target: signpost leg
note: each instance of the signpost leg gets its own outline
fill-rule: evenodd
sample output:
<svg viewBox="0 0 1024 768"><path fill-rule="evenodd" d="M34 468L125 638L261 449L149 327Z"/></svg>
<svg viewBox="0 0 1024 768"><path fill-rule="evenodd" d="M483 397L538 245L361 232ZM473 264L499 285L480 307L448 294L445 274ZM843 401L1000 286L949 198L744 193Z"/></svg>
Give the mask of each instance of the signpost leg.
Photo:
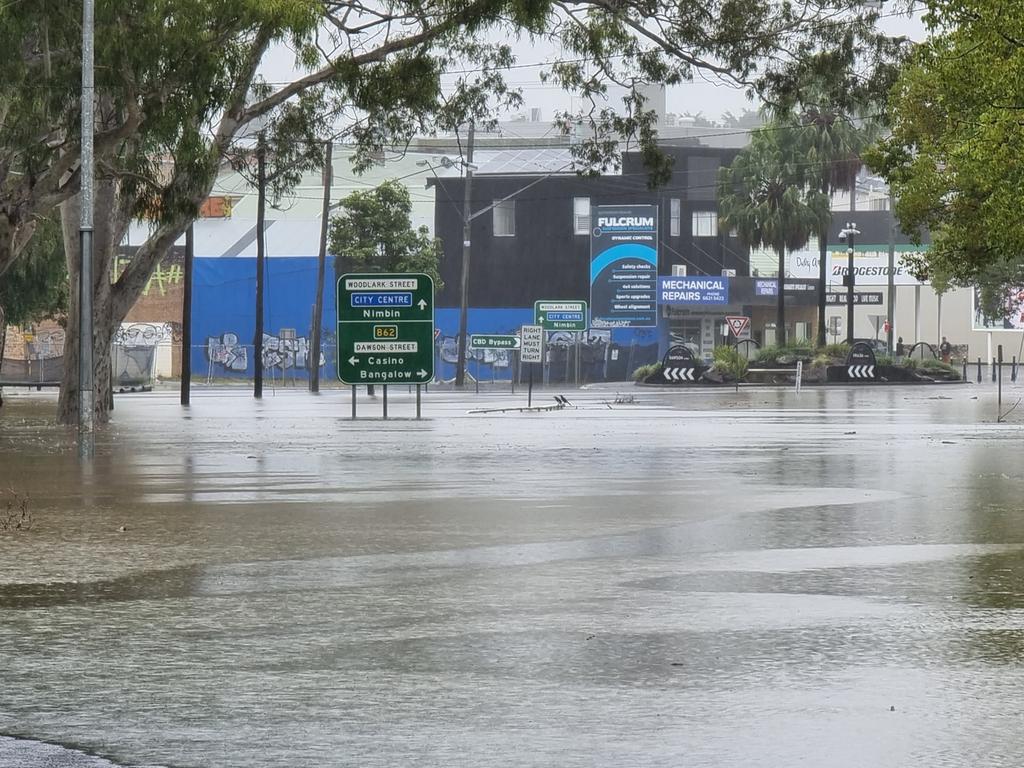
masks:
<svg viewBox="0 0 1024 768"><path fill-rule="evenodd" d="M388 415L388 385L384 384L382 388L383 419L387 421Z"/></svg>
<svg viewBox="0 0 1024 768"><path fill-rule="evenodd" d="M998 345L998 374L997 397L997 423L1000 423L1002 419L1002 374L1003 352L1002 345Z"/></svg>
<svg viewBox="0 0 1024 768"><path fill-rule="evenodd" d="M417 384L416 393L416 419L419 420L421 419L421 386Z"/></svg>
<svg viewBox="0 0 1024 768"><path fill-rule="evenodd" d="M476 374L474 378L475 388L475 393L479 395L480 369L480 360L478 356L476 359Z"/></svg>
<svg viewBox="0 0 1024 768"><path fill-rule="evenodd" d="M528 407L532 407L532 394L533 380L534 364L530 363L529 366L528 393Z"/></svg>
<svg viewBox="0 0 1024 768"><path fill-rule="evenodd" d="M357 388L354 384L352 387L351 405L352 415L351 417L354 421L357 417Z"/></svg>
<svg viewBox="0 0 1024 768"><path fill-rule="evenodd" d="M575 360L575 386L578 388L580 384L580 357L582 333L578 332L576 335Z"/></svg>
<svg viewBox="0 0 1024 768"><path fill-rule="evenodd" d="M510 351L510 371L511 393L515 395L515 380L518 366L516 364L517 353L514 351Z"/></svg>

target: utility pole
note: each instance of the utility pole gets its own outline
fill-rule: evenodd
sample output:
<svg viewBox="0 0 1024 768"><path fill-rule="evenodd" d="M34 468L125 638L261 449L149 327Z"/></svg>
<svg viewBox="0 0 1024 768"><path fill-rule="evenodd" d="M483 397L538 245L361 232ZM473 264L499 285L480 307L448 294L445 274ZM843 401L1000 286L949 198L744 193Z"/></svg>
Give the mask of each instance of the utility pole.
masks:
<svg viewBox="0 0 1024 768"><path fill-rule="evenodd" d="M855 270L854 266L855 238L860 232L856 228L856 224L849 221L843 231L839 235L839 239L847 241L848 268L845 281L847 290L847 344L853 345L854 333Z"/></svg>
<svg viewBox="0 0 1024 768"><path fill-rule="evenodd" d="M190 405L192 319L191 315L194 249L194 222L186 229L185 238L184 277L182 315L181 374L180 404L185 405Z"/></svg>
<svg viewBox="0 0 1024 768"><path fill-rule="evenodd" d="M456 387L463 387L465 383L466 355L468 317L469 274L471 254L471 225L473 216L470 209L472 198L471 191L472 187L474 135L475 124L471 120L468 129L466 158L463 164L465 174L463 214L463 247L461 271L460 315L457 354L457 368L455 382Z"/></svg>
<svg viewBox="0 0 1024 768"><path fill-rule="evenodd" d="M322 327L323 299L328 230L333 169L333 143L328 139L325 149L325 158L323 172L323 195L322 216L319 247L316 296L311 333L311 341L309 355L310 375L309 386L312 393L319 393L320 372L319 370Z"/></svg>
<svg viewBox="0 0 1024 768"><path fill-rule="evenodd" d="M257 184L258 188L257 215L256 297L254 347L254 398L261 399L263 387L263 368L262 364L264 325L264 275L266 254L265 239L266 177L266 149L264 132L259 133L257 147Z"/></svg>
<svg viewBox="0 0 1024 768"><path fill-rule="evenodd" d="M79 458L90 459L94 452L94 410L95 406L93 344L93 249L94 165L93 147L94 129L94 0L83 0L82 58L81 110L80 272L79 277L79 392L78 417Z"/></svg>
<svg viewBox="0 0 1024 768"><path fill-rule="evenodd" d="M890 193L889 200L889 208L891 220L889 230L888 270L887 285L887 297L889 321L889 329L887 335L887 347L890 356L894 355L894 343L895 307L896 301L894 271L895 267L895 222L894 199Z"/></svg>

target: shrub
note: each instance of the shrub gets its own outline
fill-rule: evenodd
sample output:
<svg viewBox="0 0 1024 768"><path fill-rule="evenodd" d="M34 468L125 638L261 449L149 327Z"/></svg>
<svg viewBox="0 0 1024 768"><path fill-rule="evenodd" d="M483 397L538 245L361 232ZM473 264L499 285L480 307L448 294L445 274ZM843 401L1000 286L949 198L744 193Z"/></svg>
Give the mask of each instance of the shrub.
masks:
<svg viewBox="0 0 1024 768"><path fill-rule="evenodd" d="M926 359L918 363L918 368L922 371L929 374L943 374L947 376L951 376L960 377L960 372L953 366L936 359Z"/></svg>
<svg viewBox="0 0 1024 768"><path fill-rule="evenodd" d="M849 346L844 342L840 343L827 344L823 347L819 348L818 352L828 356L831 358L838 358L845 359L849 351Z"/></svg>
<svg viewBox="0 0 1024 768"><path fill-rule="evenodd" d="M719 346L714 349L713 356L714 362L713 366L716 371L735 380L741 380L746 376L748 369L748 360L733 346Z"/></svg>
<svg viewBox="0 0 1024 768"><path fill-rule="evenodd" d="M767 346L759 350L754 360L759 363L770 364L776 364L780 363L787 364L794 363L798 360L810 361L814 356L814 351L809 342L796 342L779 346Z"/></svg>
<svg viewBox="0 0 1024 768"><path fill-rule="evenodd" d="M634 370L632 374L632 380L635 382L641 382L651 376L661 371L662 366L660 362L657 362L641 366Z"/></svg>

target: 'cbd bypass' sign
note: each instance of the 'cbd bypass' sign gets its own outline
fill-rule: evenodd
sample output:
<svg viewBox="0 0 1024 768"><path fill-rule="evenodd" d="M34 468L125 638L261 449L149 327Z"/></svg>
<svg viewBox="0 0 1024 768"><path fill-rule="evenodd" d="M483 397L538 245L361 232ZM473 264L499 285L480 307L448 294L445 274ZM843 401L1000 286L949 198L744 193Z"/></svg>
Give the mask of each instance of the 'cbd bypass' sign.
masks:
<svg viewBox="0 0 1024 768"><path fill-rule="evenodd" d="M339 278L337 287L338 349L338 377L344 384L426 384L433 378L434 368L433 340L434 328L434 301L432 279L426 274L347 274Z"/></svg>

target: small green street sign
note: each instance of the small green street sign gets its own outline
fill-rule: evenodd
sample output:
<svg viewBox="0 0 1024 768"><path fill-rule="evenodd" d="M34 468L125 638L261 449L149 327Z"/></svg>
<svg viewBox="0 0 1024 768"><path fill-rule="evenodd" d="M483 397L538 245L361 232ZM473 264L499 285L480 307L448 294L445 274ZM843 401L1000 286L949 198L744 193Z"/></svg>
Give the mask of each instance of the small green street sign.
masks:
<svg viewBox="0 0 1024 768"><path fill-rule="evenodd" d="M583 301L556 301L540 300L535 303L534 323L540 325L547 331L585 331L587 327L587 303Z"/></svg>
<svg viewBox="0 0 1024 768"><path fill-rule="evenodd" d="M423 384L432 380L434 373L434 300L432 279L426 274L381 274L346 274L339 278L337 286L338 350L337 363L338 377L344 384Z"/></svg>
<svg viewBox="0 0 1024 768"><path fill-rule="evenodd" d="M470 346L474 349L518 349L520 345L519 337L514 335L474 334L470 338Z"/></svg>

